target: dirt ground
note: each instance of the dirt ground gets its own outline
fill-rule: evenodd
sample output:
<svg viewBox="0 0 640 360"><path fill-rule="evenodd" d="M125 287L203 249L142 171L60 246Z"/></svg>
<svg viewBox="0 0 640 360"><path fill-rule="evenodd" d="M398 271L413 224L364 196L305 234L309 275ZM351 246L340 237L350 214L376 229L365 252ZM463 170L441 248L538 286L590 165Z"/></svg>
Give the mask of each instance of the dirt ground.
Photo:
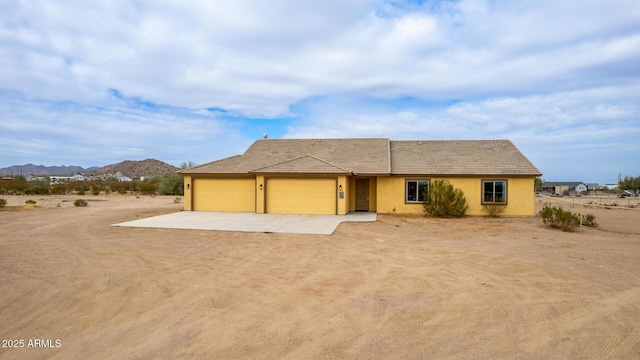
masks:
<svg viewBox="0 0 640 360"><path fill-rule="evenodd" d="M90 206L78 209L70 196L3 196L10 204L0 211L0 352L1 359L364 359L640 359L640 210L587 209L601 226L568 233L546 227L539 218L490 218L436 219L379 215L376 223L343 223L332 236L249 233L111 227L117 223L181 210L174 197L86 196ZM8 348L11 340L24 340L24 347ZM27 198L38 201L35 208L24 208ZM48 340L45 347L33 347L35 339ZM565 202L564 207L576 212L580 207ZM536 199L539 208L548 199Z"/></svg>

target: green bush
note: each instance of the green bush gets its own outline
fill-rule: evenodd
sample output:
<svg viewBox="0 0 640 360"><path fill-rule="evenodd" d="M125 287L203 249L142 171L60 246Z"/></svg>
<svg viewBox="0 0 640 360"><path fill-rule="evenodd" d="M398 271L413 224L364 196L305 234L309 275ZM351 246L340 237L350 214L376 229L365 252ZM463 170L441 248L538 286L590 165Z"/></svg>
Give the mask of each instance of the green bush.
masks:
<svg viewBox="0 0 640 360"><path fill-rule="evenodd" d="M505 211L506 208L505 205L491 204L487 205L483 205L482 208L485 213L487 213L488 218L489 217L499 217L500 214Z"/></svg>
<svg viewBox="0 0 640 360"><path fill-rule="evenodd" d="M7 202L7 200L2 198L0 198L0 208L4 208L6 206Z"/></svg>
<svg viewBox="0 0 640 360"><path fill-rule="evenodd" d="M595 215L591 214L587 214L582 216L583 220L582 223L584 226L593 227L597 227L598 225L595 221Z"/></svg>
<svg viewBox="0 0 640 360"><path fill-rule="evenodd" d="M162 178L159 183L158 191L162 195L184 195L184 177L176 173L166 173Z"/></svg>
<svg viewBox="0 0 640 360"><path fill-rule="evenodd" d="M158 187L155 182L149 181L144 181L140 183L139 188L140 192L143 194L147 195L156 194Z"/></svg>
<svg viewBox="0 0 640 360"><path fill-rule="evenodd" d="M30 200L26 200L25 203L29 205L35 205L37 202L34 200L28 199Z"/></svg>
<svg viewBox="0 0 640 360"><path fill-rule="evenodd" d="M61 183L59 183L50 187L50 192L53 194L62 195L66 194L68 190L66 185Z"/></svg>
<svg viewBox="0 0 640 360"><path fill-rule="evenodd" d="M46 195L50 194L49 185L49 181L47 180L34 180L29 182L28 181L28 186L24 193L28 194L41 195Z"/></svg>
<svg viewBox="0 0 640 360"><path fill-rule="evenodd" d="M88 206L88 202L83 199L78 199L74 201L74 206L79 207L84 207Z"/></svg>
<svg viewBox="0 0 640 360"><path fill-rule="evenodd" d="M435 217L457 217L459 218L465 216L468 208L464 194L460 189L456 189L450 184L448 180L436 180L431 185L424 197L423 207L425 214Z"/></svg>
<svg viewBox="0 0 640 360"><path fill-rule="evenodd" d="M557 227L565 231L571 231L580 225L580 219L578 215L573 213L569 211L563 210L562 207L549 207L547 204L539 213L543 221L543 223L548 224L552 227Z"/></svg>

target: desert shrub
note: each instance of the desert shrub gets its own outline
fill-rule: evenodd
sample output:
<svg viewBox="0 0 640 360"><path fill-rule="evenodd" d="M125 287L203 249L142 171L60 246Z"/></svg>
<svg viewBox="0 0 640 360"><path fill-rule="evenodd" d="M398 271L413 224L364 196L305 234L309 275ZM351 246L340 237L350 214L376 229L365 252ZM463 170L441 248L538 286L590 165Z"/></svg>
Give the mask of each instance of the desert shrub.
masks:
<svg viewBox="0 0 640 360"><path fill-rule="evenodd" d="M482 208L485 213L487 213L487 216L492 217L499 217L499 215L505 211L506 207L503 205L494 204L490 204L488 205L483 205Z"/></svg>
<svg viewBox="0 0 640 360"><path fill-rule="evenodd" d="M2 198L0 198L0 208L4 208L6 206L7 202L7 200Z"/></svg>
<svg viewBox="0 0 640 360"><path fill-rule="evenodd" d="M437 180L432 183L428 192L424 197L426 199L423 203L423 207L425 214L435 217L464 217L468 208L464 194L460 189L456 189L450 184L448 180Z"/></svg>
<svg viewBox="0 0 640 360"><path fill-rule="evenodd" d="M14 176L14 180L10 182L4 182L0 183L0 193L5 194L21 194L25 193L30 184L25 180L16 180Z"/></svg>
<svg viewBox="0 0 640 360"><path fill-rule="evenodd" d="M74 206L79 207L84 207L88 206L88 202L83 199L78 199L74 201Z"/></svg>
<svg viewBox="0 0 640 360"><path fill-rule="evenodd" d="M24 193L28 194L41 195L46 195L50 194L49 186L49 182L50 181L42 179L44 180L35 180L28 182L28 186Z"/></svg>
<svg viewBox="0 0 640 360"><path fill-rule="evenodd" d="M138 187L140 192L143 194L147 194L147 195L151 194L155 194L157 191L158 187L155 182L149 181L144 181L140 183Z"/></svg>
<svg viewBox="0 0 640 360"><path fill-rule="evenodd" d="M562 207L551 207L547 205L539 212L544 224L548 224L552 227L557 227L565 231L571 231L580 225L580 219L577 214L562 209Z"/></svg>
<svg viewBox="0 0 640 360"><path fill-rule="evenodd" d="M96 196L100 194L101 188L101 186L97 184L93 184L91 187L91 194Z"/></svg>
<svg viewBox="0 0 640 360"><path fill-rule="evenodd" d="M587 215L582 215L582 223L584 226L593 227L597 227L598 225L595 221L595 215L591 214L585 214Z"/></svg>
<svg viewBox="0 0 640 360"><path fill-rule="evenodd" d="M184 195L184 177L176 173L166 173L159 182L159 186L158 190L161 195Z"/></svg>
<svg viewBox="0 0 640 360"><path fill-rule="evenodd" d="M50 187L50 190L51 194L55 194L60 195L66 194L68 190L66 185L61 183L59 183Z"/></svg>
<svg viewBox="0 0 640 360"><path fill-rule="evenodd" d="M29 205L35 205L37 202L34 200L28 199L30 200L26 200L25 203Z"/></svg>
<svg viewBox="0 0 640 360"><path fill-rule="evenodd" d="M545 205L541 211L539 213L540 217L541 217L544 224L548 224L552 227L553 227L557 226L556 219L554 212L555 207L551 207L547 205Z"/></svg>
<svg viewBox="0 0 640 360"><path fill-rule="evenodd" d="M174 202L175 203L180 203L182 201L181 197L175 197Z"/></svg>

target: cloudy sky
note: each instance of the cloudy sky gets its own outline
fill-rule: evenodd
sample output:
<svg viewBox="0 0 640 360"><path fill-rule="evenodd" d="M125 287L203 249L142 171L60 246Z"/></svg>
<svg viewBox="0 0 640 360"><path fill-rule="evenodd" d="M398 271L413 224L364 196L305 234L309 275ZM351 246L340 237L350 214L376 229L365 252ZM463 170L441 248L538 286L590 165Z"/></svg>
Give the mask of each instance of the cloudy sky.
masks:
<svg viewBox="0 0 640 360"><path fill-rule="evenodd" d="M200 1L118 0L102 1L0 0L0 167L22 164L101 166L125 160L158 159L177 165L185 161L202 163L242 152L266 132L270 138L383 137L394 139L511 139L550 180L614 183L619 175L640 175L640 4L637 0L437 1L369 0L269 0Z"/></svg>

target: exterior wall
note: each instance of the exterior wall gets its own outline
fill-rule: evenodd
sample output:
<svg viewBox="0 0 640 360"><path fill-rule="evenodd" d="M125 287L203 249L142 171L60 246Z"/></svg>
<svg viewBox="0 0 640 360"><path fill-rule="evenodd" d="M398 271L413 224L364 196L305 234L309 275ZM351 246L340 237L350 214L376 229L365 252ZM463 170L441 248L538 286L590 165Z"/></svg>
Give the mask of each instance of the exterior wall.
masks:
<svg viewBox="0 0 640 360"><path fill-rule="evenodd" d="M192 180L191 176L185 175L184 178L184 210L187 211L191 211L192 209Z"/></svg>
<svg viewBox="0 0 640 360"><path fill-rule="evenodd" d="M256 212L259 213L265 213L265 176L261 175L257 175L256 178Z"/></svg>
<svg viewBox="0 0 640 360"><path fill-rule="evenodd" d="M339 176L338 179L338 187L337 185L338 193L336 194L337 198L337 215L346 215L349 211L349 202L352 187L350 187L350 179L346 176ZM341 198L341 191L343 196ZM342 190L339 189L342 188Z"/></svg>
<svg viewBox="0 0 640 360"><path fill-rule="evenodd" d="M507 203L506 208L502 215L507 216L535 216L534 178L484 177L451 177L446 179L455 187L463 191L469 207L466 215L475 215L482 216L487 214L482 209L482 180L507 180ZM405 204L405 179L427 179L431 182L442 179L441 177L417 176L391 176L389 177L377 177L377 212L382 213L415 214L423 214L423 208L421 203L415 204Z"/></svg>

